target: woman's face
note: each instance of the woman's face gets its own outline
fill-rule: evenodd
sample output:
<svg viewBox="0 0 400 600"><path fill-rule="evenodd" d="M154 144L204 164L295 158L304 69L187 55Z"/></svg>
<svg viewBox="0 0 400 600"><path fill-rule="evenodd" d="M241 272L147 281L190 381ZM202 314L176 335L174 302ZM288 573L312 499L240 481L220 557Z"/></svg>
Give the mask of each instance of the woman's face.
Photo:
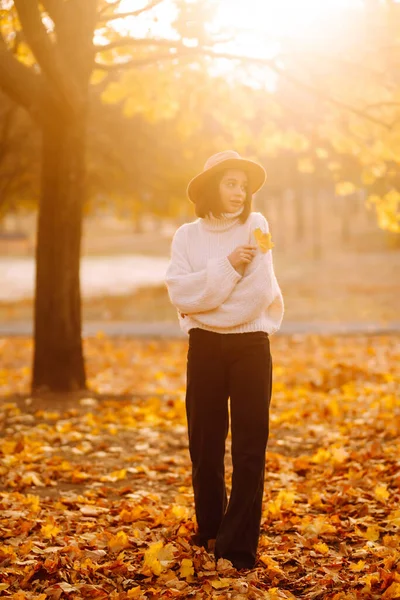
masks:
<svg viewBox="0 0 400 600"><path fill-rule="evenodd" d="M222 212L237 212L243 205L247 196L248 179L245 171L233 169L231 170L227 170L223 175L219 185L219 190L222 207Z"/></svg>

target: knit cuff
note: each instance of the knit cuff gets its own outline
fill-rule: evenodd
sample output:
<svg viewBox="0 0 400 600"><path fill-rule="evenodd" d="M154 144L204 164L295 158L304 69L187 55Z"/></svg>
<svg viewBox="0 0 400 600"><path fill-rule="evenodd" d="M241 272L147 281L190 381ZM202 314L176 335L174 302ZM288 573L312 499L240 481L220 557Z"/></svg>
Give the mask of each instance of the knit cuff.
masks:
<svg viewBox="0 0 400 600"><path fill-rule="evenodd" d="M236 270L232 265L228 257L225 257L225 259L223 263L224 271L229 278L230 278L234 281L239 281L242 277L243 275Z"/></svg>

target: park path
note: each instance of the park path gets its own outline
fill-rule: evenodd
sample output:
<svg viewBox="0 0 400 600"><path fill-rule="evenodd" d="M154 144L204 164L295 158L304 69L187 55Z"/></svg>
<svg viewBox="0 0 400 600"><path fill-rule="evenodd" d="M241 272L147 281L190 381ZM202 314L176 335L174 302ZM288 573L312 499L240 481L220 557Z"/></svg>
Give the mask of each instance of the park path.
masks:
<svg viewBox="0 0 400 600"><path fill-rule="evenodd" d="M118 255L116 256L91 256L82 258L80 271L81 277L82 296L86 298L107 295L112 289L113 295L131 294L135 289L144 286L158 285L163 281L169 260L167 257L136 255ZM0 301L13 301L34 297L35 262L33 257L0 257Z"/></svg>
<svg viewBox="0 0 400 600"><path fill-rule="evenodd" d="M321 322L302 322L286 321L275 335L300 335L311 334L334 335L346 335L363 334L380 335L396 333L400 332L400 320L386 323L370 322L349 322L343 323ZM178 322L140 322L114 321L110 322L102 321L83 323L83 337L91 337L101 332L110 337L117 337L124 336L128 337L187 338L187 335L180 330ZM0 322L0 336L4 337L11 336L31 336L33 332L33 324L29 321L10 321L8 322Z"/></svg>

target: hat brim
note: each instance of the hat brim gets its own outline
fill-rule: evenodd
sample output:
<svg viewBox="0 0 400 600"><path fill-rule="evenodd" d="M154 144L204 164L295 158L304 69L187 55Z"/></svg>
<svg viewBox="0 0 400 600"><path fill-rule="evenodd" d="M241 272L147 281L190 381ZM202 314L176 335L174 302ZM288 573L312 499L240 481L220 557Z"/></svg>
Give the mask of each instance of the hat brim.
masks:
<svg viewBox="0 0 400 600"><path fill-rule="evenodd" d="M196 176L190 181L187 187L187 196L194 204L198 200L205 185L213 175L217 172L229 169L240 169L247 173L249 186L252 194L256 193L263 185L267 177L265 169L258 163L247 159L237 158L232 158L230 159L224 160Z"/></svg>

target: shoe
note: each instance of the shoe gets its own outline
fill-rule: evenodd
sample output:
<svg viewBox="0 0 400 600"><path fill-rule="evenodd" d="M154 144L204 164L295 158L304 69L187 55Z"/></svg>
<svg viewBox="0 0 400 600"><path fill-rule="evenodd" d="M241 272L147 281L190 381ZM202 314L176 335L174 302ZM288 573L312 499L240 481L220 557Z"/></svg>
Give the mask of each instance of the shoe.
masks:
<svg viewBox="0 0 400 600"><path fill-rule="evenodd" d="M248 561L242 560L238 558L235 559L235 558L227 556L221 556L217 554L215 554L215 559L217 563L219 558L225 558L225 559L230 561L235 569L239 571L242 570L251 570L255 568L255 562L251 563Z"/></svg>
<svg viewBox="0 0 400 600"><path fill-rule="evenodd" d="M251 570L255 568L255 565L244 564L236 561L232 561L233 566L239 571L247 570Z"/></svg>
<svg viewBox="0 0 400 600"><path fill-rule="evenodd" d="M204 547L207 551L208 547L208 538L206 538L202 536L197 533L195 533L190 537L189 542L191 545L195 545L200 547Z"/></svg>
<svg viewBox="0 0 400 600"><path fill-rule="evenodd" d="M190 537L189 542L191 545L195 545L203 548L210 552L214 551L215 542L215 538L205 538L197 533L195 534L194 534Z"/></svg>

